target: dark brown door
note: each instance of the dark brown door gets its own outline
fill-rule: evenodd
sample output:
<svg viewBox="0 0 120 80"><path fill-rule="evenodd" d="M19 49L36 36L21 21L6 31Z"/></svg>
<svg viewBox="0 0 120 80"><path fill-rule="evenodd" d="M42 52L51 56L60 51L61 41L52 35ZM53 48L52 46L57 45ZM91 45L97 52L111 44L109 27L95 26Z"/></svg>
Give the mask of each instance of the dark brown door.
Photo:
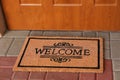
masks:
<svg viewBox="0 0 120 80"><path fill-rule="evenodd" d="M120 30L120 0L1 0L8 25L8 28L11 30Z"/></svg>

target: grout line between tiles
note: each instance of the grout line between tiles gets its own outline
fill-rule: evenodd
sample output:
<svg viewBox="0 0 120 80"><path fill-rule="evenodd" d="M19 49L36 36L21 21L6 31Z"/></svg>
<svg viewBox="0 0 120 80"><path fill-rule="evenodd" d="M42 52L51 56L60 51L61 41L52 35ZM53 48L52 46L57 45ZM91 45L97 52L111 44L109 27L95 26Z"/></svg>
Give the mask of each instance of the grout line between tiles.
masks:
<svg viewBox="0 0 120 80"><path fill-rule="evenodd" d="M44 31L42 31L42 37L44 35Z"/></svg>
<svg viewBox="0 0 120 80"><path fill-rule="evenodd" d="M44 35L45 33L45 31L42 31L42 36L46 36Z"/></svg>
<svg viewBox="0 0 120 80"><path fill-rule="evenodd" d="M80 80L80 77L79 76L80 72L78 72L78 76L77 80Z"/></svg>
<svg viewBox="0 0 120 80"><path fill-rule="evenodd" d="M109 32L109 43L111 40L111 32Z"/></svg>
<svg viewBox="0 0 120 80"><path fill-rule="evenodd" d="M110 32L108 32L109 34L108 33L109 37L109 42L111 37L110 36Z"/></svg>
<svg viewBox="0 0 120 80"><path fill-rule="evenodd" d="M80 80L81 76L81 73L79 73L79 80Z"/></svg>
<svg viewBox="0 0 120 80"><path fill-rule="evenodd" d="M13 72L10 80L14 80L15 72Z"/></svg>
<svg viewBox="0 0 120 80"><path fill-rule="evenodd" d="M113 58L111 59L112 61L116 60L120 60L120 58Z"/></svg>
<svg viewBox="0 0 120 80"><path fill-rule="evenodd" d="M97 73L95 73L95 80L97 80Z"/></svg>
<svg viewBox="0 0 120 80"><path fill-rule="evenodd" d="M83 31L81 31L81 37L83 37Z"/></svg>
<svg viewBox="0 0 120 80"><path fill-rule="evenodd" d="M32 30L29 30L29 32L27 36L30 36Z"/></svg>
<svg viewBox="0 0 120 80"><path fill-rule="evenodd" d="M48 74L48 72L46 72L44 76L44 79L42 80L46 80L46 78Z"/></svg>
<svg viewBox="0 0 120 80"><path fill-rule="evenodd" d="M9 68L13 68L13 66L0 66L0 68L7 68L5 69Z"/></svg>
<svg viewBox="0 0 120 80"><path fill-rule="evenodd" d="M96 37L98 37L98 32L99 34L98 30L96 33Z"/></svg>
<svg viewBox="0 0 120 80"><path fill-rule="evenodd" d="M108 38L109 44L109 49L110 59L112 59L111 56L112 55L111 52L111 47L110 40L111 36L110 38L110 31L108 35L109 35L109 40Z"/></svg>
<svg viewBox="0 0 120 80"><path fill-rule="evenodd" d="M97 37L97 32L95 30L95 37Z"/></svg>
<svg viewBox="0 0 120 80"><path fill-rule="evenodd" d="M110 59L112 59L111 54L112 56L111 49L110 47L109 51L110 55Z"/></svg>
<svg viewBox="0 0 120 80"><path fill-rule="evenodd" d="M6 51L5 56L7 56L7 54L11 46L15 40L15 39L14 37L10 44L7 50Z"/></svg>
<svg viewBox="0 0 120 80"><path fill-rule="evenodd" d="M30 80L31 72L29 72L29 74L26 80Z"/></svg>

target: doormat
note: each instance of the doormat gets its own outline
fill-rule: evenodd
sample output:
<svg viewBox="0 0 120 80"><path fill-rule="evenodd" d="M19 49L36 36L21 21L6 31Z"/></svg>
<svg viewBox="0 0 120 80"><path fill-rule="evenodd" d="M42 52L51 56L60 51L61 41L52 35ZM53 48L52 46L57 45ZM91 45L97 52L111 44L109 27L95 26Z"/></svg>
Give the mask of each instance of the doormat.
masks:
<svg viewBox="0 0 120 80"><path fill-rule="evenodd" d="M13 70L16 71L42 71L63 72L89 72L102 73L103 71L103 39L101 38L93 38L75 37L46 37L40 36L42 37L27 37L22 48L15 64Z"/></svg>

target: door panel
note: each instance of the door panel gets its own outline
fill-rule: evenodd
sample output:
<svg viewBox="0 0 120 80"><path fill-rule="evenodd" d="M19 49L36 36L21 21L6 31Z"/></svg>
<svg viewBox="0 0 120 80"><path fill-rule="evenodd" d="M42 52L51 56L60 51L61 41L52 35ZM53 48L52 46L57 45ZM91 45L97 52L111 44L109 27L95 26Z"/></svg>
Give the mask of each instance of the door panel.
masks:
<svg viewBox="0 0 120 80"><path fill-rule="evenodd" d="M80 4L81 2L81 0L54 0L54 3L57 4Z"/></svg>
<svg viewBox="0 0 120 80"><path fill-rule="evenodd" d="M36 24L40 26L41 26L42 22L41 20L42 18L43 13L42 12L42 0L20 0L20 11L24 21L24 23L23 23L25 27L27 27L29 30L29 26L31 28L35 26L36 26Z"/></svg>
<svg viewBox="0 0 120 80"><path fill-rule="evenodd" d="M116 0L95 0L95 3L98 4L115 4L116 2Z"/></svg>
<svg viewBox="0 0 120 80"><path fill-rule="evenodd" d="M120 0L1 0L2 2L4 11L8 25L9 29L14 30L120 30L120 16L119 18L120 10Z"/></svg>
<svg viewBox="0 0 120 80"><path fill-rule="evenodd" d="M41 5L42 1L40 0L18 0L21 2L19 2L21 6L41 6L42 4Z"/></svg>
<svg viewBox="0 0 120 80"><path fill-rule="evenodd" d="M23 4L40 4L41 2L41 0L20 0L20 3Z"/></svg>

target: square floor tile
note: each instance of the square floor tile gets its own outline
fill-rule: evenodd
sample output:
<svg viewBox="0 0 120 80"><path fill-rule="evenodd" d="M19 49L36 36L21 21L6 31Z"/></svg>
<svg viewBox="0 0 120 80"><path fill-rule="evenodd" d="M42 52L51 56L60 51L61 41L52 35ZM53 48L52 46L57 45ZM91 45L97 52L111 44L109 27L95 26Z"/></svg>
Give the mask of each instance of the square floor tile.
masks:
<svg viewBox="0 0 120 80"><path fill-rule="evenodd" d="M13 40L14 39L9 39L1 38L0 41L0 56L5 56L5 55L7 52Z"/></svg>

